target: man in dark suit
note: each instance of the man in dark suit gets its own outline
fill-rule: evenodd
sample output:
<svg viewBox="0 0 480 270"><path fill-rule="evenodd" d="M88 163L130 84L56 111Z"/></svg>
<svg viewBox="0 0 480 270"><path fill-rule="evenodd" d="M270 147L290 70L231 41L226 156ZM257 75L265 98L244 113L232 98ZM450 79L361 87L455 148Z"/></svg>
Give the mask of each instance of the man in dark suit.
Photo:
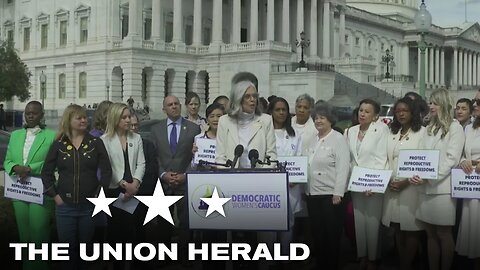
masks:
<svg viewBox="0 0 480 270"><path fill-rule="evenodd" d="M184 197L176 203L177 213L180 222L179 241L180 246L178 250L182 250L182 245L186 245L183 250L187 250L186 244L189 238L188 223L188 209L186 203L186 194L185 173L191 164L192 156L192 149L195 136L201 132L199 126L181 117L181 104L176 96L170 95L163 100L163 110L168 117L151 128L151 136L157 150L157 159L159 167L159 174L165 195L183 195ZM171 232L172 225L162 219L162 230Z"/></svg>

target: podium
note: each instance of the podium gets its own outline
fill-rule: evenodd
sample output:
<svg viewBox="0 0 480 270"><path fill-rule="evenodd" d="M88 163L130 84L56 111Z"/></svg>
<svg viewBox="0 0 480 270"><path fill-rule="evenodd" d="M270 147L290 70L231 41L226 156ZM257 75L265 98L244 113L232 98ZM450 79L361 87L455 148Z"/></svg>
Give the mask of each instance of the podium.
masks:
<svg viewBox="0 0 480 270"><path fill-rule="evenodd" d="M287 231L289 227L289 219L288 176L287 172L269 169L247 169L243 170L190 171L186 173L187 187L187 198L190 229L238 230L271 231ZM215 212L206 217L208 205L199 198L210 198L216 186L219 197L230 198L232 199L223 205L225 217Z"/></svg>

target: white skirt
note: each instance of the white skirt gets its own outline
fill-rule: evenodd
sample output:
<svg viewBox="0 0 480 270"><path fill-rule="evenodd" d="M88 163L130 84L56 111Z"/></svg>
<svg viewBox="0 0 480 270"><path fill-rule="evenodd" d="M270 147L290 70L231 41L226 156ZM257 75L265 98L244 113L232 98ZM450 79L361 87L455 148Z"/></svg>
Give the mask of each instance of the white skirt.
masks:
<svg viewBox="0 0 480 270"><path fill-rule="evenodd" d="M470 258L480 258L480 200L476 199L464 199L462 213L457 240L456 250L459 254L463 256L467 256Z"/></svg>
<svg viewBox="0 0 480 270"><path fill-rule="evenodd" d="M455 226L456 200L451 198L451 194L434 194L430 195L421 193L419 197L419 206L416 212L416 217L421 221L431 224L435 225L448 226Z"/></svg>

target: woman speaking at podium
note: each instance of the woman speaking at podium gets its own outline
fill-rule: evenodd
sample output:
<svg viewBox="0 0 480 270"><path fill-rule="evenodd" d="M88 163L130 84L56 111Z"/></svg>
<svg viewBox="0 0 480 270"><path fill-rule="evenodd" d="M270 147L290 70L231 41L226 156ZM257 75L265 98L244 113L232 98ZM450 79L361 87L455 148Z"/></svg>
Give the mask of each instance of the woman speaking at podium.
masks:
<svg viewBox="0 0 480 270"><path fill-rule="evenodd" d="M243 80L234 84L230 95L231 102L226 115L222 116L219 121L216 142L216 163L225 163L229 160L234 160L235 150L236 146L240 144L244 147L244 151L238 159L238 164L234 164L236 168L250 168L251 166L248 156L249 151L254 149L258 151L259 155L258 160L263 161L267 155L273 160L277 159L276 147L273 123L270 116L262 113L258 106L258 99L259 95L255 86L251 81Z"/></svg>

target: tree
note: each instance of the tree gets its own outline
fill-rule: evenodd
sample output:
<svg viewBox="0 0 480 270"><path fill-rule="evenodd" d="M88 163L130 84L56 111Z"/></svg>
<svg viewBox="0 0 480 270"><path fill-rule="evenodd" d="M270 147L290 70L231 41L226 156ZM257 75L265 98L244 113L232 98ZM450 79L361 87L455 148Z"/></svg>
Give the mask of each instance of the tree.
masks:
<svg viewBox="0 0 480 270"><path fill-rule="evenodd" d="M27 66L19 57L14 47L13 42L1 42L0 45L0 101L6 101L10 100L15 96L21 101L23 102L30 98L30 93L29 89L31 85L30 78L32 75Z"/></svg>

